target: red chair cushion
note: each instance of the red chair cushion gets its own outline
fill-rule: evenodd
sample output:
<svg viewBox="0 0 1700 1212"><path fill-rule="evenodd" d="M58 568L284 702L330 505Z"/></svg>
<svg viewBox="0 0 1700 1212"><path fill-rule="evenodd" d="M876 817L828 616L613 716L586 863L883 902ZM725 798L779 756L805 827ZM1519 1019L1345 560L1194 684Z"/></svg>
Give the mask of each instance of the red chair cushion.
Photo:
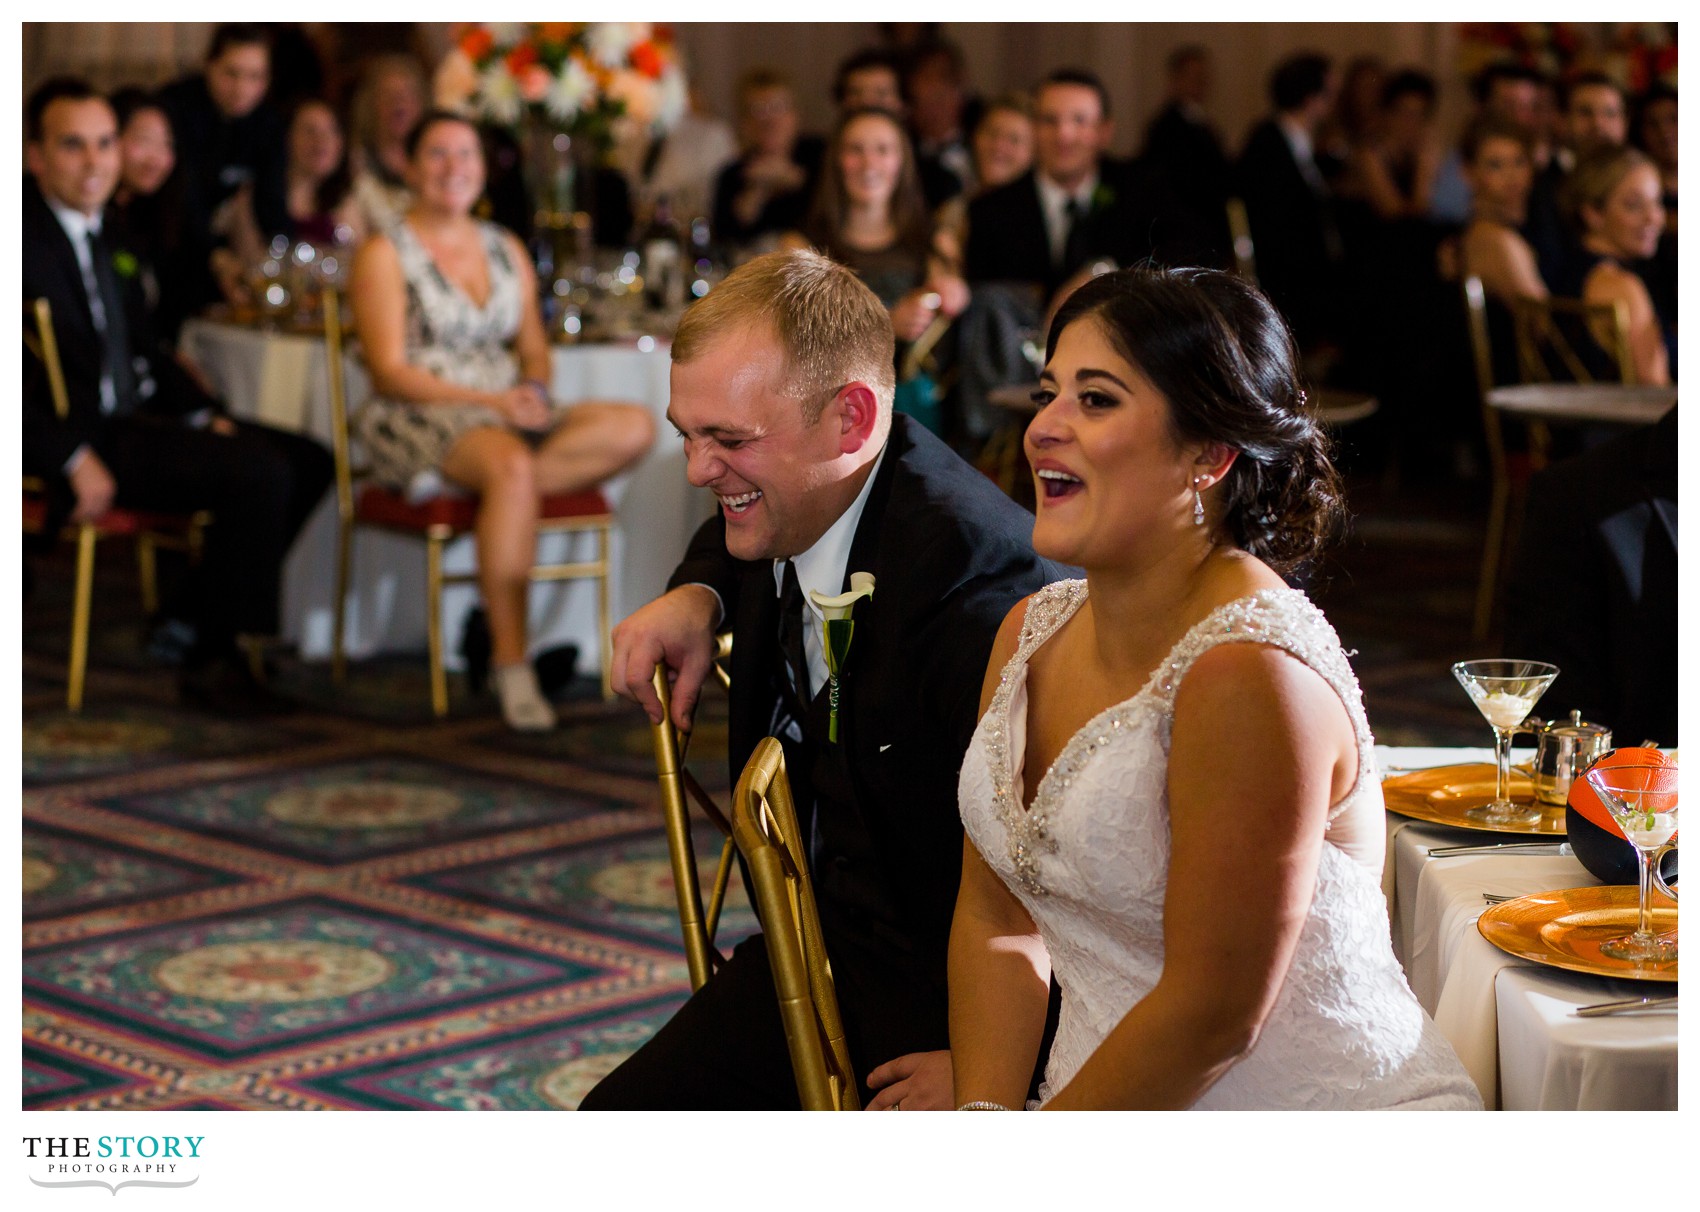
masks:
<svg viewBox="0 0 1700 1212"><path fill-rule="evenodd" d="M191 519L184 515L166 514L112 507L96 522L97 533L103 536L132 535L141 532L181 533L189 528ZM46 526L48 513L47 500L41 496L27 491L23 495L22 524L24 531L39 532Z"/></svg>
<svg viewBox="0 0 1700 1212"><path fill-rule="evenodd" d="M356 517L358 521L395 529L424 532L434 526L445 525L458 532L473 530L478 503L476 496L440 496L416 504L408 502L402 494L378 485L362 486L356 500ZM604 516L612 512L600 490L592 489L576 493L546 496L541 503L541 518L548 520Z"/></svg>

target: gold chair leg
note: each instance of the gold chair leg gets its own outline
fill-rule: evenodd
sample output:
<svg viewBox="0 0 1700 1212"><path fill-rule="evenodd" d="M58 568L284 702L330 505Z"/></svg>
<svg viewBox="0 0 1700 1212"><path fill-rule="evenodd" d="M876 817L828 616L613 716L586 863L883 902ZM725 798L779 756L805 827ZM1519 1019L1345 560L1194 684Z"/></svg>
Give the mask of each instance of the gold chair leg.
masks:
<svg viewBox="0 0 1700 1212"><path fill-rule="evenodd" d="M158 612L157 549L151 534L142 533L137 536L136 547L142 604L145 613L150 616Z"/></svg>
<svg viewBox="0 0 1700 1212"><path fill-rule="evenodd" d="M350 570L353 529L351 521L339 517L337 557L333 603L333 642L332 673L333 683L341 685L346 677L345 628L346 603Z"/></svg>
<svg viewBox="0 0 1700 1212"><path fill-rule="evenodd" d="M76 572L67 695L67 708L74 713L82 709L88 653L95 551L98 534L93 524L84 522L78 528Z"/></svg>
<svg viewBox="0 0 1700 1212"><path fill-rule="evenodd" d="M431 696L434 715L440 719L447 715L448 703L442 629L442 607L443 577L442 564L444 539L433 533L427 537L427 621Z"/></svg>
<svg viewBox="0 0 1700 1212"><path fill-rule="evenodd" d="M611 678L612 649L611 642L611 596L609 583L611 572L610 529L605 525L597 529L597 558L602 570L597 578L598 610L597 625L601 656L601 687L602 697L605 702L613 698Z"/></svg>

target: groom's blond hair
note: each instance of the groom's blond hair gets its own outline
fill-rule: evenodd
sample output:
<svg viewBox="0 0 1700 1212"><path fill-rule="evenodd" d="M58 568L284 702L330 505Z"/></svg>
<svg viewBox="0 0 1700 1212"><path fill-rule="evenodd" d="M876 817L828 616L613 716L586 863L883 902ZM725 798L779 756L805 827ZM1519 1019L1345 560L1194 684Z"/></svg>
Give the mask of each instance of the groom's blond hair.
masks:
<svg viewBox="0 0 1700 1212"><path fill-rule="evenodd" d="M889 417L895 386L895 340L888 313L875 294L850 270L817 252L802 250L761 255L735 270L685 312L673 340L671 355L675 363L689 363L721 335L749 326L763 326L777 338L785 358L785 394L803 400L804 420L813 425L836 390L855 380L868 384L879 401L882 414Z"/></svg>

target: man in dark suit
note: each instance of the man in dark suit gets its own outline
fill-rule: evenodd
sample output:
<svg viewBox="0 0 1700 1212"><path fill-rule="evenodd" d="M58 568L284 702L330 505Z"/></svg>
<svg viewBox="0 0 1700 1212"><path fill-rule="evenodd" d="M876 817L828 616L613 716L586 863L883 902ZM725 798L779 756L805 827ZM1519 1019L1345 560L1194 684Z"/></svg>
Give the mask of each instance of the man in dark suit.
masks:
<svg viewBox="0 0 1700 1212"><path fill-rule="evenodd" d="M1261 287L1291 325L1301 348L1308 350L1339 337L1342 248L1334 211L1334 202L1317 157L1314 136L1333 106L1337 87L1330 62L1320 54L1300 53L1279 64L1270 78L1270 94L1275 113L1252 131L1236 167L1237 190L1246 205Z"/></svg>
<svg viewBox="0 0 1700 1212"><path fill-rule="evenodd" d="M1035 169L1018 179L982 195L970 202L963 274L971 284L1020 282L1036 287L1046 302L1094 261L1107 260L1123 267L1151 259L1163 264L1185 263L1195 257L1174 220L1174 206L1142 166L1115 163L1104 156L1112 135L1108 93L1091 73L1066 68L1053 73L1038 86L1035 102Z"/></svg>
<svg viewBox="0 0 1700 1212"><path fill-rule="evenodd" d="M67 389L69 416L58 417L41 364L25 362L23 469L48 481L51 531L66 517L92 521L113 505L175 513L213 511L201 560L187 574L181 602L170 612L194 638L184 674L184 693L215 707L237 710L274 706L235 649L238 634L268 635L276 632L280 565L294 537L332 479L329 452L306 438L232 420L159 340L141 294L136 257L103 237L105 208L119 177L116 117L107 102L83 81L61 78L46 82L31 96L26 109L28 177L23 188L23 295L49 301Z"/></svg>
<svg viewBox="0 0 1700 1212"><path fill-rule="evenodd" d="M1510 657L1556 663L1560 672L1544 698L1554 717L1579 708L1586 719L1612 727L1618 745L1633 745L1648 737L1668 747L1678 744L1677 410L1673 407L1657 424L1627 431L1576 457L1540 471L1530 480L1526 511L1506 590L1505 652Z"/></svg>
<svg viewBox="0 0 1700 1212"><path fill-rule="evenodd" d="M1148 167L1163 174L1198 238L1213 254L1212 264L1226 264L1231 253L1231 236L1227 227L1225 208L1229 192L1229 166L1220 137L1203 110L1211 90L1211 62L1206 48L1192 43L1176 49L1167 60L1168 101L1148 126L1141 158Z"/></svg>
<svg viewBox="0 0 1700 1212"><path fill-rule="evenodd" d="M1549 162L1537 172L1530 193L1523 233L1535 253L1541 278L1554 293L1564 294L1578 288L1585 256L1580 244L1580 236L1565 219L1563 197L1569 177L1577 162L1596 152L1625 145L1628 133L1627 102L1621 87L1603 72L1588 72L1568 82L1564 90L1564 144L1555 150Z"/></svg>
<svg viewBox="0 0 1700 1212"><path fill-rule="evenodd" d="M956 796L958 768L975 725L986 661L1000 620L1021 597L1064 573L1033 555L1030 517L910 418L893 414L893 336L885 310L850 271L813 252L768 254L743 266L686 314L674 342L670 418L684 439L690 481L717 493L721 512L699 531L668 592L615 629L614 686L660 718L649 675L661 660L674 671L674 721L687 727L709 664L714 629L733 629L729 758L734 775L766 734L781 738L811 856L811 872L853 1059L872 1107L949 1105L945 956L963 848ZM763 939L740 943L729 960L656 1036L586 1098L583 1108L795 1108L797 1099ZM819 608L809 595L842 593L854 572L873 575L873 595L854 606L854 641L840 670L837 739L832 741Z"/></svg>

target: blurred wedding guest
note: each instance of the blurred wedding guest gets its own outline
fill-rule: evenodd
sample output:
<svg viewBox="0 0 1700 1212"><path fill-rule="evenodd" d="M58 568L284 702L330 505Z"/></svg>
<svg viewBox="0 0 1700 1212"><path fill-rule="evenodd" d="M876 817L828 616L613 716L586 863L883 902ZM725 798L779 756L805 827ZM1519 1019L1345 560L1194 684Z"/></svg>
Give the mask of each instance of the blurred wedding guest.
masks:
<svg viewBox="0 0 1700 1212"><path fill-rule="evenodd" d="M932 209L976 186L971 138L980 107L970 101L966 91L966 69L961 50L954 44L940 39L917 48L908 59L904 83L909 102L909 118L923 193Z"/></svg>
<svg viewBox="0 0 1700 1212"><path fill-rule="evenodd" d="M1146 188L1147 180L1131 167L1108 159L1107 152L1113 132L1107 91L1096 76L1078 69L1059 69L1039 84L1035 96L1035 163L1032 171L969 202L964 274L971 285L982 282L1025 283L1038 288L1043 301L1054 301L1059 289L1095 261L1105 260L1126 266L1153 256L1168 261L1173 233L1170 210Z"/></svg>
<svg viewBox="0 0 1700 1212"><path fill-rule="evenodd" d="M1163 172L1177 198L1213 246L1231 247L1224 208L1230 191L1229 164L1219 134L1205 111L1214 85L1210 54L1202 45L1184 45L1171 52L1166 63L1167 100L1147 128L1141 159Z"/></svg>
<svg viewBox="0 0 1700 1212"><path fill-rule="evenodd" d="M1316 143L1323 160L1325 175L1332 175L1333 169L1346 161L1354 147L1376 140L1381 132L1385 118L1384 92L1389 79L1387 68L1379 56L1367 55L1351 59L1344 69L1333 111L1326 117L1318 129Z"/></svg>
<svg viewBox="0 0 1700 1212"><path fill-rule="evenodd" d="M1542 300L1550 293L1538 270L1533 252L1518 230L1524 220L1533 174L1530 134L1526 128L1492 116L1484 116L1467 129L1461 148L1473 206L1470 222L1461 235L1460 249L1462 273L1480 278L1488 295L1506 305L1523 298Z"/></svg>
<svg viewBox="0 0 1700 1212"><path fill-rule="evenodd" d="M1380 118L1371 131L1351 144L1338 192L1366 203L1376 216L1385 221L1425 217L1431 209L1434 180L1442 154L1433 126L1437 92L1432 76L1407 68L1387 78L1380 101Z"/></svg>
<svg viewBox="0 0 1700 1212"><path fill-rule="evenodd" d="M1339 533L1344 496L1321 426L1306 408L1294 347L1275 310L1240 277L1217 270L1122 271L1093 279L1068 298L1053 324L1025 448L1039 491L1031 544L1042 557L1081 567L1085 578L1050 584L1008 611L983 674L979 722L962 763L958 795L965 836L947 968L954 1105L970 1109L1480 1109L1478 1088L1413 993L1391 945L1382 881L1386 824L1373 738L1348 654L1323 612L1285 579ZM1025 1098L1042 1041L1052 983L1061 988L1060 1015L1036 1103ZM1235 888L1236 912L1212 913L1221 886Z"/></svg>
<svg viewBox="0 0 1700 1212"><path fill-rule="evenodd" d="M855 52L837 66L832 87L832 98L841 116L855 110L870 108L885 109L905 118L906 110L903 88L902 60L894 53L877 47Z"/></svg>
<svg viewBox="0 0 1700 1212"><path fill-rule="evenodd" d="M175 203L175 189L167 189L175 163L175 142L169 117L156 94L132 86L115 92L110 99L118 123L121 164L119 180L108 210L115 236L138 258L138 272L147 306L160 308L162 289L182 288L169 274L176 261L181 238L180 209Z"/></svg>
<svg viewBox="0 0 1700 1212"><path fill-rule="evenodd" d="M654 422L640 405L593 401L558 407L549 397L550 360L530 258L512 233L472 217L485 183L483 143L478 129L467 118L445 111L428 111L409 136L407 181L414 201L400 223L368 240L356 256L349 294L374 393L357 414L355 426L378 483L416 498L435 494L443 482L478 494L477 575L491 635L492 675L508 726L525 731L552 729L556 719L527 658L526 614L540 497L591 488L640 459L654 441Z"/></svg>
<svg viewBox="0 0 1700 1212"><path fill-rule="evenodd" d="M365 231L387 231L405 212L411 202L405 181L407 162L405 143L408 134L427 108L428 88L424 70L415 55L392 53L373 57L363 72L350 107L349 153L353 196L362 213Z"/></svg>
<svg viewBox="0 0 1700 1212"><path fill-rule="evenodd" d="M137 258L107 225L107 206L121 173L118 122L108 102L82 81L61 77L40 85L25 104L28 176L24 185L22 267L24 296L50 302L69 400L68 417L57 416L44 376L26 364L23 430L24 470L48 480L52 531L62 518L97 519L113 506L173 513L212 511L200 560L192 564L155 630L167 623L187 647L180 686L185 699L229 713L271 709L282 704L256 680L236 637L277 634L281 562L333 476L329 453L308 438L233 419L194 373L174 356L140 290Z"/></svg>
<svg viewBox="0 0 1700 1212"><path fill-rule="evenodd" d="M1533 69L1510 63L1498 63L1481 70L1471 82L1471 96L1476 110L1465 127L1480 118L1490 118L1518 126L1528 133L1533 148L1539 141L1537 127L1541 77ZM1444 224L1461 225L1469 221L1471 201L1462 160L1456 147L1443 157L1436 176L1431 204L1431 217ZM1545 162L1537 158L1534 165L1537 170Z"/></svg>
<svg viewBox="0 0 1700 1212"><path fill-rule="evenodd" d="M1304 350L1338 339L1340 274L1343 253L1333 196L1317 160L1315 138L1319 125L1331 110L1336 89L1335 76L1328 58L1316 53L1299 53L1280 63L1270 76L1269 91L1275 113L1252 130L1235 170L1239 192L1246 205L1261 287L1289 323Z"/></svg>
<svg viewBox="0 0 1700 1212"><path fill-rule="evenodd" d="M783 232L800 228L806 217L825 146L818 138L800 135L794 90L788 78L775 70L759 68L746 73L738 87L740 158L720 172L715 191L713 227L717 241L748 250L765 239L770 244Z"/></svg>
<svg viewBox="0 0 1700 1212"><path fill-rule="evenodd" d="M1550 283L1575 278L1582 256L1572 227L1566 217L1563 198L1568 178L1577 163L1597 151L1624 146L1628 132L1626 98L1620 86L1605 73L1589 72L1572 79L1565 88L1563 99L1563 144L1557 148L1548 164L1537 172L1531 195L1525 233L1536 254L1544 278Z"/></svg>
<svg viewBox="0 0 1700 1212"><path fill-rule="evenodd" d="M1604 146L1580 158L1565 183L1564 207L1577 243L1577 255L1567 260L1564 276L1550 282L1556 294L1598 303L1619 304L1626 310L1629 355L1636 383L1667 384L1675 381L1675 324L1657 313L1647 286L1631 266L1654 255L1664 227L1660 177L1653 162L1634 148ZM1616 361L1598 356L1615 347L1610 328L1590 322L1588 329L1596 348L1578 350L1599 378L1616 378Z"/></svg>
<svg viewBox="0 0 1700 1212"><path fill-rule="evenodd" d="M972 174L973 186L966 192L950 199L939 208L936 218L938 232L934 242L950 266L960 271L967 230L967 206L975 198L1018 179L1030 170L1033 161L1035 136L1031 102L1026 95L1017 93L998 98L984 108L972 135L973 165Z"/></svg>
<svg viewBox="0 0 1700 1212"><path fill-rule="evenodd" d="M791 248L812 246L853 270L888 310L899 343L915 341L940 313L957 316L967 304L967 284L943 267L933 248L933 218L923 199L909 139L898 117L883 108L853 111L842 120L829 146L811 215L800 235L785 242Z"/></svg>
<svg viewBox="0 0 1700 1212"><path fill-rule="evenodd" d="M287 231L286 184L287 149L283 120L265 100L270 80L271 32L256 24L224 24L214 28L204 70L168 86L162 94L177 140L177 169L182 185L182 225L192 263L185 268L199 274L198 287L186 302L198 308L221 296L235 300L245 296L243 259L227 246L242 209L250 209L258 230L268 236Z"/></svg>
<svg viewBox="0 0 1700 1212"><path fill-rule="evenodd" d="M685 221L712 215L715 184L721 172L738 157L737 139L730 125L706 109L699 89L690 89L690 105L680 119L662 138L651 143L639 169L637 194L640 213L651 214L659 200L666 199L674 216Z"/></svg>
<svg viewBox="0 0 1700 1212"><path fill-rule="evenodd" d="M1580 455L1537 472L1529 483L1527 502L1506 588L1505 653L1556 664L1561 672L1547 693L1558 710L1581 709L1584 718L1610 726L1621 744L1634 744L1646 737L1671 748L1678 744L1677 410L1673 407L1658 423L1622 431Z"/></svg>
<svg viewBox="0 0 1700 1212"><path fill-rule="evenodd" d="M344 137L336 112L329 103L315 98L297 102L288 124L289 156L286 204L291 224L289 233L293 240L323 245L361 242L366 236L362 217L351 195L351 181Z"/></svg>

